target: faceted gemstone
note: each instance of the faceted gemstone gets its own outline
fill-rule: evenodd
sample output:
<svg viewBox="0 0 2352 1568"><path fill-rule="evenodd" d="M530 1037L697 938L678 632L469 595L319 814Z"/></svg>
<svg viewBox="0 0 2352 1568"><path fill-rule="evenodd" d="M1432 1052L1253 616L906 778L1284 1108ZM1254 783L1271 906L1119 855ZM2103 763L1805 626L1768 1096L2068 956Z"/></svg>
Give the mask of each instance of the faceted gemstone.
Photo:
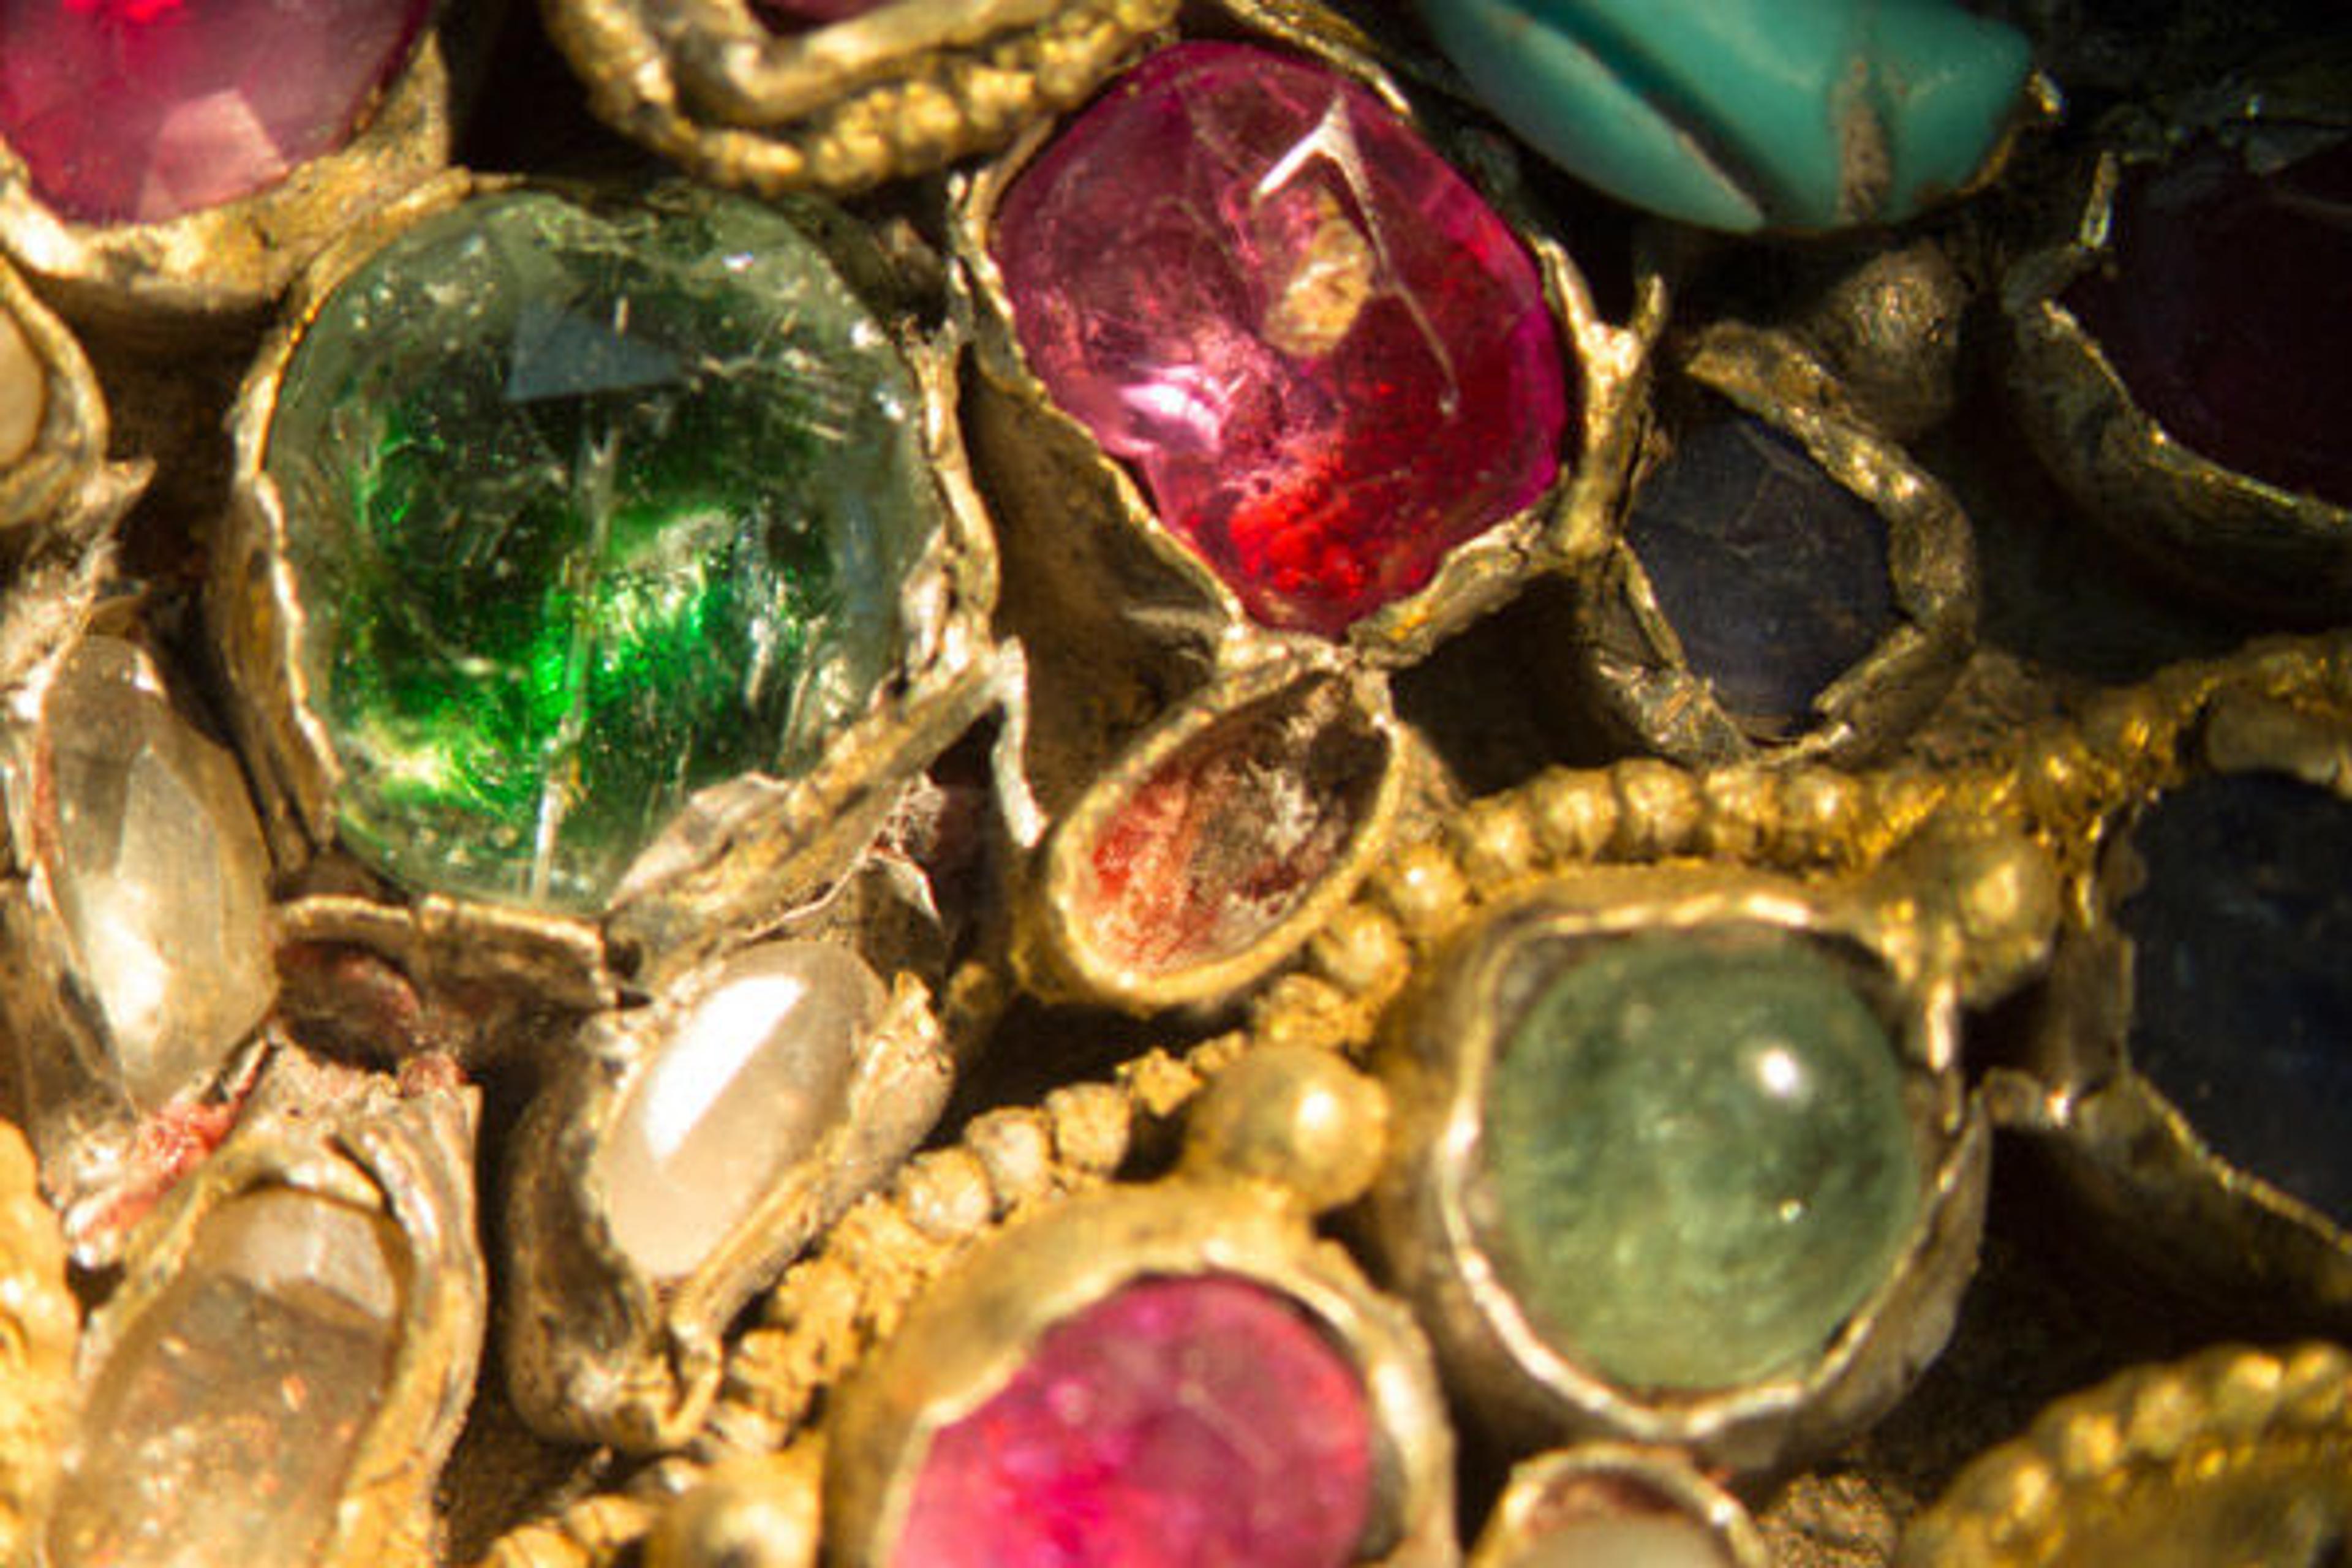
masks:
<svg viewBox="0 0 2352 1568"><path fill-rule="evenodd" d="M1501 119L1560 166L1625 202L1685 221L1721 229L1817 228L1904 218L1967 184L1991 158L2017 115L2033 61L2025 35L1946 0L1723 0L1661 5L1651 0L1423 0L1418 8L1438 44Z"/></svg>
<svg viewBox="0 0 2352 1568"><path fill-rule="evenodd" d="M2067 290L2063 301L2102 347L2141 409L2183 445L2234 470L2352 507L2352 445L2345 439L2345 410L2352 405L2352 137L2339 137L2260 174L2240 153L2207 143L2132 179L2116 208L2110 265L2088 273Z"/></svg>
<svg viewBox="0 0 2352 1568"><path fill-rule="evenodd" d="M1108 957L1146 973L1168 973L1238 955L1292 913L1328 876L1356 837L1385 765L1384 747L1337 683L1319 682L1302 692L1295 689L1213 725L1149 773L1117 807L1092 843L1072 903L1092 945Z"/></svg>
<svg viewBox="0 0 2352 1568"><path fill-rule="evenodd" d="M46 787L36 792L41 863L76 958L79 980L97 1005L121 1082L135 1104L149 1111L204 1082L265 1016L275 996L266 850L235 759L173 711L154 667L134 645L92 635L64 661L47 689L41 731Z"/></svg>
<svg viewBox="0 0 2352 1568"><path fill-rule="evenodd" d="M1330 634L1427 584L1446 552L1532 503L1554 479L1569 405L1559 346L1533 259L1477 195L1368 91L1315 64L1244 46L1193 42L1156 54L1061 132L1006 193L993 242L1029 363L1059 404L1138 472L1162 521L1203 558L1261 622Z"/></svg>
<svg viewBox="0 0 2352 1568"><path fill-rule="evenodd" d="M1371 1509L1372 1442L1367 1395L1350 1363L1299 1310L1265 1287L1232 1277L1209 1275L1135 1282L1053 1326L1003 1389L933 1437L891 1561L904 1568L1332 1568L1353 1562Z"/></svg>
<svg viewBox="0 0 2352 1568"><path fill-rule="evenodd" d="M2135 826L2130 841L2146 878L2116 916L2132 942L2133 1014L2128 1047L2134 1064L2221 1157L2312 1205L2343 1226L2352 1220L2352 803L2327 790L2279 774L2254 773L2205 777L2161 796Z"/></svg>
<svg viewBox="0 0 2352 1568"><path fill-rule="evenodd" d="M1574 950L1509 1031L1486 1095L1483 1224L1506 1283L1545 1335L1579 1363L1622 1386L1701 1390L1734 1387L1799 1369L1889 1275L1917 1205L1919 1183L1899 1060L1887 1029L1835 962L1799 940L1757 931L1642 935Z"/></svg>
<svg viewBox="0 0 2352 1568"><path fill-rule="evenodd" d="M248 1568L299 1568L316 1560L358 1446L385 1390L398 1341L404 1270L387 1226L362 1211L316 1194L277 1187L234 1197L202 1222L185 1265L127 1331L95 1376L47 1537L53 1568L176 1568L188 1563L236 1563Z"/></svg>
<svg viewBox="0 0 2352 1568"><path fill-rule="evenodd" d="M601 1192L614 1239L639 1267L656 1279L683 1278L703 1262L782 1173L807 1156L845 1114L854 1064L886 1008L887 994L867 965L846 949L816 942L777 942L752 949L729 963L710 990L685 1011L624 1100L594 1162L592 1186Z"/></svg>
<svg viewBox="0 0 2352 1568"><path fill-rule="evenodd" d="M68 218L89 223L159 222L250 195L280 181L298 165L342 147L362 121L380 90L405 61L432 8L432 0L12 0L0 9L0 138L25 162L33 187L49 205Z"/></svg>
<svg viewBox="0 0 2352 1568"><path fill-rule="evenodd" d="M889 4L891 0L753 0L761 17L776 30L783 32L798 31L858 16Z"/></svg>
<svg viewBox="0 0 2352 1568"><path fill-rule="evenodd" d="M485 195L422 222L369 261L326 302L286 373L266 461L288 508L289 553L306 613L302 669L343 772L338 803L345 842L394 878L418 888L554 909L594 908L694 790L739 774L803 766L867 700L898 658L900 582L942 524L919 430L919 393L884 329L782 211L681 187L638 205L590 207L542 191Z"/></svg>
<svg viewBox="0 0 2352 1568"><path fill-rule="evenodd" d="M1764 735L1783 734L1801 724L1819 692L1875 647L1895 626L1885 521L1834 480L1796 443L1760 421L1742 416L1705 426L1682 442L1643 487L1627 522L1626 537L1693 669L1740 723Z"/></svg>
<svg viewBox="0 0 2352 1568"><path fill-rule="evenodd" d="M1689 1520L1675 1515L1652 1514L1577 1521L1548 1531L1524 1552L1510 1558L1505 1568L1734 1568L1727 1553L1708 1531Z"/></svg>
<svg viewBox="0 0 2352 1568"><path fill-rule="evenodd" d="M46 371L20 325L5 309L0 309L0 471L4 471L29 451L38 437L46 411L47 394Z"/></svg>

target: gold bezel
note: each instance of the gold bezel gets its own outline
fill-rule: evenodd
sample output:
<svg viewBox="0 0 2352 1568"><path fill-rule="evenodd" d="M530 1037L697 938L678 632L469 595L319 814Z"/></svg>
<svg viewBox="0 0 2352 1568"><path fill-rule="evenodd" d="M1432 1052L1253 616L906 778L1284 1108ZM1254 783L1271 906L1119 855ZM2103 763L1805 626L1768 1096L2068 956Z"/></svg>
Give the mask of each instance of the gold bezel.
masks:
<svg viewBox="0 0 2352 1568"><path fill-rule="evenodd" d="M1661 1514L1704 1529L1720 1554L1726 1568L1769 1568L1769 1553L1752 1520L1737 1500L1706 1479L1681 1455L1670 1449L1595 1443L1547 1454L1517 1465L1467 1560L1466 1568L1514 1568L1563 1521Z"/></svg>

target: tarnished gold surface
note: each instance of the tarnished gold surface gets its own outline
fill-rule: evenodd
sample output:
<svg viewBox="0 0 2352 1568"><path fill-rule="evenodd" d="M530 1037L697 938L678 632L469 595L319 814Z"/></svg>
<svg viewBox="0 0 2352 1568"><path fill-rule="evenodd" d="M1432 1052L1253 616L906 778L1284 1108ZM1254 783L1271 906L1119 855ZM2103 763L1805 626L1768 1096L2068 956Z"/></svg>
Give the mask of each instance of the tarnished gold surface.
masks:
<svg viewBox="0 0 2352 1568"><path fill-rule="evenodd" d="M0 1563L31 1562L72 1414L75 1357L79 1328L78 1306L67 1287L65 1249L56 1217L41 1197L33 1154L15 1128L0 1123Z"/></svg>
<svg viewBox="0 0 2352 1568"><path fill-rule="evenodd" d="M711 182L772 195L790 190L854 191L1002 145L1039 117L1076 105L1174 16L1179 0L897 0L866 15L801 34L771 33L740 0L543 0L548 29L586 84L592 109L614 128Z"/></svg>
<svg viewBox="0 0 2352 1568"><path fill-rule="evenodd" d="M447 165L454 137L455 105L478 74L503 9L502 0L443 0L413 52L345 147L296 167L284 180L251 195L160 223L85 224L56 215L32 190L20 162L0 142L0 249L31 274L65 313L124 341L163 350L188 337L216 335L257 324L274 300L317 252L377 205Z"/></svg>
<svg viewBox="0 0 2352 1568"><path fill-rule="evenodd" d="M2273 1351L2222 1346L2179 1363L2137 1370L2051 1406L2022 1436L1977 1459L1908 1533L1896 1561L1905 1568L2105 1568L2126 1563L2155 1568L2201 1568L2222 1563L2257 1568L2313 1568L2339 1560L2352 1521L2352 1355L2337 1345L2315 1342Z"/></svg>
<svg viewBox="0 0 2352 1568"><path fill-rule="evenodd" d="M302 276L239 394L231 430L236 456L229 514L213 542L206 611L220 658L239 693L232 718L255 781L274 856L293 890L282 917L306 941L353 944L382 954L423 985L454 988L500 982L583 1011L612 1005L627 986L649 994L703 961L733 934L775 922L809 901L849 868L880 828L906 783L1002 697L989 622L997 581L992 540L963 460L953 408L953 334L900 344L925 394L920 432L944 500L945 526L899 588L904 633L894 676L864 714L801 776L751 775L703 790L636 859L600 917L575 918L392 889L336 850L335 800L341 764L311 706L299 660L306 618L287 559L288 519L265 463L278 388L303 331L339 285L398 233L478 194L514 187L516 182L453 172L368 215ZM851 258L853 277L879 265L878 258Z"/></svg>
<svg viewBox="0 0 2352 1568"><path fill-rule="evenodd" d="M109 464L109 420L103 398L87 359L72 334L34 293L23 276L0 254L0 312L15 323L46 375L39 428L31 448L13 462L0 466L0 536L45 524L69 535L102 531L131 505L144 487L151 466L142 462Z"/></svg>
<svg viewBox="0 0 2352 1568"><path fill-rule="evenodd" d="M1706 679L1691 670L1635 553L1620 542L1602 568L1580 580L1581 619L1578 654L1602 707L1642 749L1691 763L1721 763L1748 759L1858 762L1891 750L1948 692L1972 647L1978 586L1969 522L1953 495L1880 428L1815 352L1790 334L1721 320L1701 330L1679 358L1681 374L1796 441L1829 477L1868 504L1885 521L1895 625L1871 651L1823 689L1787 735L1754 733L1718 702ZM1932 361L1937 352L1932 320L1915 333L1921 360ZM1844 342L1849 359L1889 353L1885 341L1864 347ZM1927 362L1920 366L1928 380L1950 370ZM1917 382L1876 366L1886 380Z"/></svg>

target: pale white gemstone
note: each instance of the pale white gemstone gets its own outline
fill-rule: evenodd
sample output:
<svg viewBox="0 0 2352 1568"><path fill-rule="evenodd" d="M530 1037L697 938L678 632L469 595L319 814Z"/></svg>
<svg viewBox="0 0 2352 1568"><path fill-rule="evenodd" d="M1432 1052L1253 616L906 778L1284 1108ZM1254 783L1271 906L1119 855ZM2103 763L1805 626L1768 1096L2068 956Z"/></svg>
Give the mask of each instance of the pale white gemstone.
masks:
<svg viewBox="0 0 2352 1568"><path fill-rule="evenodd" d="M0 469L4 469L29 451L40 429L47 404L47 374L18 322L0 307Z"/></svg>
<svg viewBox="0 0 2352 1568"><path fill-rule="evenodd" d="M776 942L751 949L730 963L699 999L688 1005L631 1084L593 1161L593 1189L601 1193L614 1239L636 1265L656 1279L685 1278L703 1263L765 1194L844 1116L856 1060L887 1005L887 990L864 962L845 949L814 942Z"/></svg>
<svg viewBox="0 0 2352 1568"><path fill-rule="evenodd" d="M150 1110L204 1080L259 1021L274 1000L275 969L269 939L266 852L242 775L231 756L174 712L146 655L122 639L91 636L67 659L51 684L43 710L54 838L45 851L46 871L81 974L102 1015L114 1058L132 1101Z"/></svg>
<svg viewBox="0 0 2352 1568"><path fill-rule="evenodd" d="M1729 1557L1710 1532L1695 1521L1675 1515L1649 1514L1583 1521L1553 1529L1511 1561L1510 1568L1732 1568Z"/></svg>
<svg viewBox="0 0 2352 1568"><path fill-rule="evenodd" d="M382 1220L335 1200L288 1189L268 1189L231 1199L203 1221L184 1267L121 1339L94 1378L81 1422L81 1450L73 1457L48 1531L52 1568L181 1568L187 1564L238 1564L240 1568L296 1568L312 1561L332 1521L360 1442L381 1404L397 1350L403 1274L394 1233Z"/></svg>

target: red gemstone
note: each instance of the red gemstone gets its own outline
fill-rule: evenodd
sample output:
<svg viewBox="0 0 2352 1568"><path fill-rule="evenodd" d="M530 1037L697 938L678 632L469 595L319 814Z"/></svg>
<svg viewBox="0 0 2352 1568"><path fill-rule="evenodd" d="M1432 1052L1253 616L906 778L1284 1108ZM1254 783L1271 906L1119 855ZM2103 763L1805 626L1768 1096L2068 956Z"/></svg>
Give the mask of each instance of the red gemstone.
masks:
<svg viewBox="0 0 2352 1568"><path fill-rule="evenodd" d="M2178 441L2230 468L2287 488L2352 506L2352 440L2347 440L2347 414L2352 404L2352 138L2345 138L2269 172L2256 174L2240 153L2207 143L2133 182L2117 208L2111 268L2087 275L2066 292L2065 302L2105 352L2143 410Z"/></svg>
<svg viewBox="0 0 2352 1568"><path fill-rule="evenodd" d="M901 1568L1338 1568L1355 1560L1370 1510L1371 1435L1366 1394L1353 1366L1297 1307L1266 1288L1229 1276L1201 1276L1136 1282L1054 1326L1003 1389L932 1439L892 1561Z"/></svg>
<svg viewBox="0 0 2352 1568"><path fill-rule="evenodd" d="M162 221L250 195L346 142L383 87L403 63L432 9L432 0L8 0L0 5L0 138L25 163L34 188L47 204L68 218L92 223Z"/></svg>
<svg viewBox="0 0 2352 1568"><path fill-rule="evenodd" d="M993 239L1021 342L1042 382L1110 453L1134 465L1162 521L1202 556L1261 622L1330 634L1426 584L1447 552L1530 504L1554 479L1570 404L1559 344L1534 260L1491 208L1369 90L1316 64L1244 46L1192 42L1154 55L1068 126L1007 191Z"/></svg>

